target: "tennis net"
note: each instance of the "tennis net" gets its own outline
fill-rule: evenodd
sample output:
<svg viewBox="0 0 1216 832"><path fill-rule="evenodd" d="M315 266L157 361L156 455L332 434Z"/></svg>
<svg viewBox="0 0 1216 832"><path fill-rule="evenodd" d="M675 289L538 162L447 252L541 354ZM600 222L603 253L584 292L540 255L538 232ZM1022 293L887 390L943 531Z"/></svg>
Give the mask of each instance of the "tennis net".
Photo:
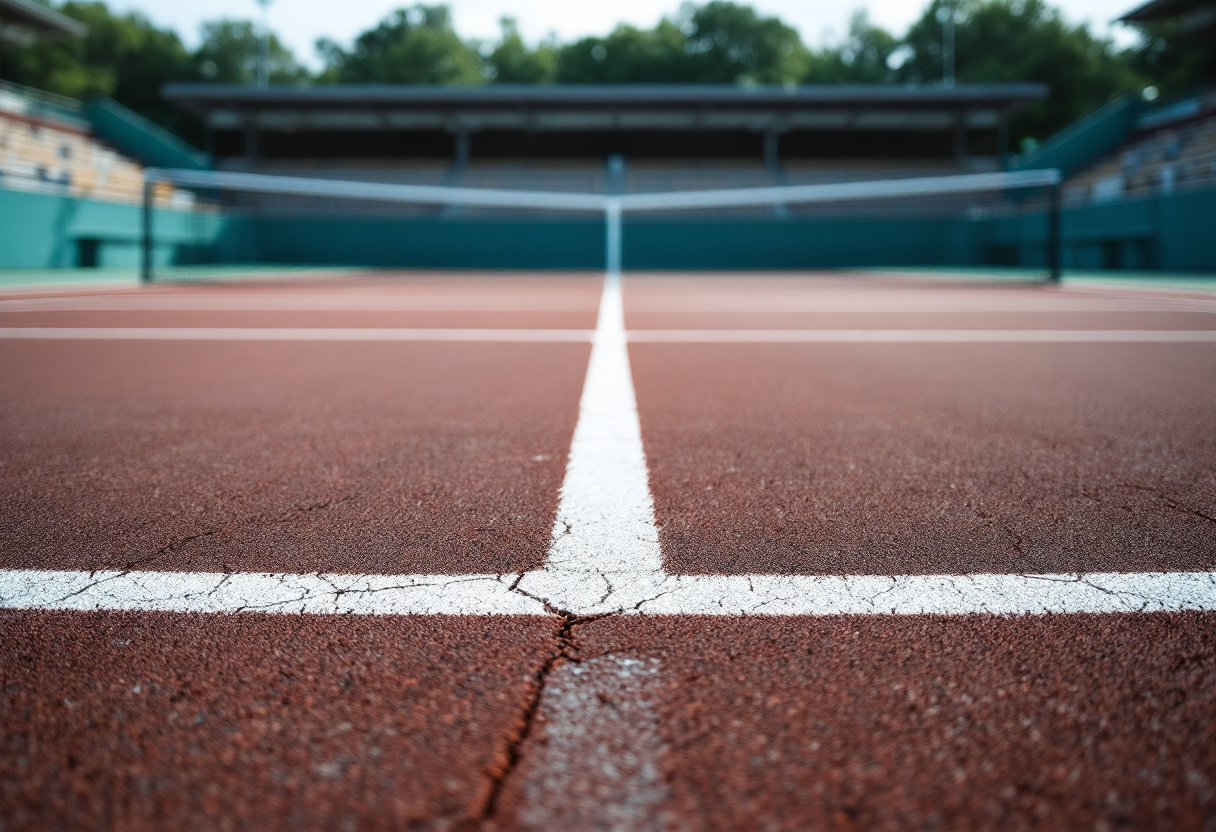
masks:
<svg viewBox="0 0 1216 832"><path fill-rule="evenodd" d="M232 172L149 169L146 173L142 250L145 281L307 268L446 268L646 270L829 269L965 269L1037 279L1059 279L1059 172L1050 170L929 177L816 185L622 194L505 190L345 181Z"/></svg>

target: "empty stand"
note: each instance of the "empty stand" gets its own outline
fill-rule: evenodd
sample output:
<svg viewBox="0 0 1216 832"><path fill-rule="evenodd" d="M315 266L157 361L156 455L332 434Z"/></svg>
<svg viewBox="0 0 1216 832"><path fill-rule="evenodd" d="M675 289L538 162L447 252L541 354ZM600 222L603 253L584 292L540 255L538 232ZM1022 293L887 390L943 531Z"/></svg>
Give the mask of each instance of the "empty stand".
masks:
<svg viewBox="0 0 1216 832"><path fill-rule="evenodd" d="M1070 180L1064 188L1065 204L1074 205L1109 202L1216 184L1216 93L1196 99L1197 107L1181 111L1184 117L1168 121L1153 118L1154 110L1142 117L1141 123L1152 125L1147 129L1143 129L1114 152L1105 156Z"/></svg>
<svg viewBox="0 0 1216 832"><path fill-rule="evenodd" d="M88 122L81 116L78 102L5 83L0 88L0 187L57 193L110 201L137 203L141 197L143 181L142 167L89 134ZM183 194L176 197L179 203L190 198Z"/></svg>

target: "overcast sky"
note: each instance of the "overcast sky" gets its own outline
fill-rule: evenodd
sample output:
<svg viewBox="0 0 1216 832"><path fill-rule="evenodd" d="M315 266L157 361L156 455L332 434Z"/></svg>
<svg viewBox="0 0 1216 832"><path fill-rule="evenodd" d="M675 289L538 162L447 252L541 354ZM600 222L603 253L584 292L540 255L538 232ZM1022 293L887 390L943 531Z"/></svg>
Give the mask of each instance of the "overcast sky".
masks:
<svg viewBox="0 0 1216 832"><path fill-rule="evenodd" d="M681 0L615 0L608 2L573 0L449 0L457 30L464 38L495 39L499 31L498 20L506 14L515 17L525 38L534 43L552 32L564 41L591 34L605 34L621 21L640 27L652 27L662 15L675 13ZM314 43L320 37L328 37L345 44L394 9L413 3L400 0L272 0L269 15L271 26L304 63L316 67ZM816 45L837 40L847 29L850 16L857 8L865 8L874 22L899 35L920 15L928 0L754 0L751 4L766 14L775 15L799 30L805 43ZM260 14L255 0L109 0L110 7L119 11L140 10L161 27L172 27L191 47L197 43L200 22L221 17L250 18ZM1125 44L1135 39L1122 25L1111 25L1112 18L1140 3L1133 0L1054 0L1072 22L1090 22L1093 30Z"/></svg>

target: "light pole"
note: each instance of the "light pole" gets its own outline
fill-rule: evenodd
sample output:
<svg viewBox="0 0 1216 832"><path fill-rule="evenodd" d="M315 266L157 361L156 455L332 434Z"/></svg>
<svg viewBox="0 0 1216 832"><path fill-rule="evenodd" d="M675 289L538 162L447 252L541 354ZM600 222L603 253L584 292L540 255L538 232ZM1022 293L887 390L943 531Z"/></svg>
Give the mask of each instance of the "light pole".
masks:
<svg viewBox="0 0 1216 832"><path fill-rule="evenodd" d="M256 0L262 10L260 39L258 59L257 86L264 88L269 86L270 76L270 30L268 18L268 11L271 0Z"/></svg>
<svg viewBox="0 0 1216 832"><path fill-rule="evenodd" d="M950 88L955 85L955 16L953 4L947 0L938 7L935 18L942 24L943 30L942 34L943 42L942 54L943 60L943 87Z"/></svg>

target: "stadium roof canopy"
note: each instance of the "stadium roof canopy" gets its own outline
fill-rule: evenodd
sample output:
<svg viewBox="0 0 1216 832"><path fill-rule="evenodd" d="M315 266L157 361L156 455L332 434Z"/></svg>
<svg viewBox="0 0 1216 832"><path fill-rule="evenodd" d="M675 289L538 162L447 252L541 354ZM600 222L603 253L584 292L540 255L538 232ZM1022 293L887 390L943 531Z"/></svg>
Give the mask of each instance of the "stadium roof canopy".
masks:
<svg viewBox="0 0 1216 832"><path fill-rule="evenodd" d="M834 85L791 87L754 87L699 85L493 85L474 87L411 85L354 85L264 88L200 84L170 84L163 97L204 120L209 150L221 164L254 166L288 160L389 160L403 158L448 158L460 167L471 159L601 159L616 154L634 159L751 158L775 167L781 158L823 159L844 157L874 159L999 157L1005 150L1008 117L1021 107L1047 97L1047 86L1034 84L956 86L952 88L885 85Z"/></svg>
<svg viewBox="0 0 1216 832"><path fill-rule="evenodd" d="M1216 0L1151 0L1118 18L1121 22L1136 23L1156 23L1173 21L1177 23L1179 33L1191 36L1209 36L1216 35Z"/></svg>
<svg viewBox="0 0 1216 832"><path fill-rule="evenodd" d="M563 85L458 87L415 85L356 85L261 88L203 84L170 84L164 88L164 97L203 119L211 129L315 130L438 129L454 132L489 130L560 131L602 129L663 130L784 130L826 127L841 129L939 130L961 124L972 129L992 128L1022 106L1047 97L1047 86L1036 84L965 85L950 88L885 85L826 85L785 88L702 85Z"/></svg>
<svg viewBox="0 0 1216 832"><path fill-rule="evenodd" d="M0 45L25 46L38 40L82 36L88 31L84 24L32 0L0 0Z"/></svg>

